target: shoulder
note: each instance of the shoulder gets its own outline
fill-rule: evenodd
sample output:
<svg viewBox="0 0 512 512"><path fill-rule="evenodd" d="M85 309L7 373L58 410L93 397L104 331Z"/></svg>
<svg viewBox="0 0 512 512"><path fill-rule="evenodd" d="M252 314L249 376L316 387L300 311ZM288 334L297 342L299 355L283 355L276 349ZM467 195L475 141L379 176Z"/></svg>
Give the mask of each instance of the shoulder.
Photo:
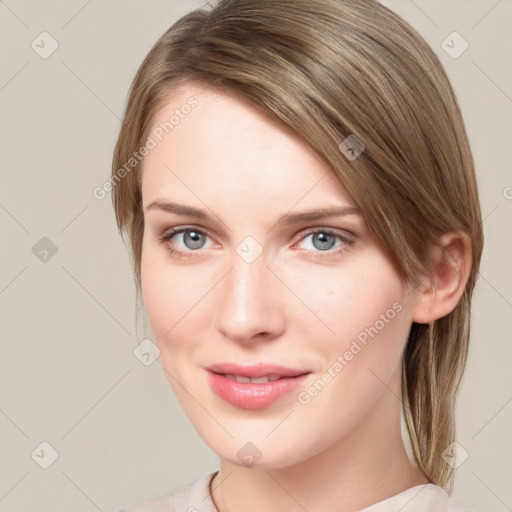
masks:
<svg viewBox="0 0 512 512"><path fill-rule="evenodd" d="M463 504L451 497L450 496L447 502L447 512L475 512L477 511L473 510L472 511Z"/></svg>
<svg viewBox="0 0 512 512"><path fill-rule="evenodd" d="M212 472L202 477L192 484L177 490L171 494L127 506L117 512L216 512L216 509L211 499L209 491L209 484L216 472Z"/></svg>
<svg viewBox="0 0 512 512"><path fill-rule="evenodd" d="M437 507L441 507L441 510L448 512L471 512L465 505L458 501L453 497L448 494L443 488L437 485L429 484L430 489L429 490L430 494L429 501L430 508L427 510L437 510Z"/></svg>
<svg viewBox="0 0 512 512"><path fill-rule="evenodd" d="M472 511L452 497L441 487L434 484L430 483L416 486L364 509L360 512L455 512L477 512Z"/></svg>
<svg viewBox="0 0 512 512"><path fill-rule="evenodd" d="M422 506L421 510L427 512L471 512L467 507L448 494L442 487L434 484L426 484L426 485L418 487L419 491L415 496L417 499L417 503Z"/></svg>

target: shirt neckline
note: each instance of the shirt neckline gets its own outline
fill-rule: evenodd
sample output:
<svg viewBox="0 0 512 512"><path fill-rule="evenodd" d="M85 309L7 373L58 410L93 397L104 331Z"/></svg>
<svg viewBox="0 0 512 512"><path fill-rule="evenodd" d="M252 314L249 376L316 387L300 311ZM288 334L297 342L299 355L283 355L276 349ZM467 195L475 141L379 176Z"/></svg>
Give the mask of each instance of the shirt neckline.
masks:
<svg viewBox="0 0 512 512"><path fill-rule="evenodd" d="M428 483L420 484L410 487L396 494L359 510L359 512L378 512L377 508L392 503L392 501L410 495L413 497L417 495L425 489L430 488L440 488L435 484L429 481ZM214 502L211 487L213 479L219 472L219 470L217 470L205 476L205 490L207 494L206 501L208 506L215 512L219 512L219 510Z"/></svg>

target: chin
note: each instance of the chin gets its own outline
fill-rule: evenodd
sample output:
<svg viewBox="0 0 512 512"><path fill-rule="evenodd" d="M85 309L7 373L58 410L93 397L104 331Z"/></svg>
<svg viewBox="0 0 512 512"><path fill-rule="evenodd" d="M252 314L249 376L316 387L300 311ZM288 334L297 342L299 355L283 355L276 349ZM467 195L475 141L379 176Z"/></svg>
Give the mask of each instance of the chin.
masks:
<svg viewBox="0 0 512 512"><path fill-rule="evenodd" d="M217 454L220 459L242 468L261 470L271 470L282 469L302 462L310 456L304 449L304 444L298 443L295 438L288 436L289 444L284 444L284 440L277 437L274 439L265 439L253 438L253 441L243 441L239 438L232 439L228 442L226 442L221 445L217 442L210 443L205 440L211 449ZM299 445L301 449L300 453L297 449Z"/></svg>

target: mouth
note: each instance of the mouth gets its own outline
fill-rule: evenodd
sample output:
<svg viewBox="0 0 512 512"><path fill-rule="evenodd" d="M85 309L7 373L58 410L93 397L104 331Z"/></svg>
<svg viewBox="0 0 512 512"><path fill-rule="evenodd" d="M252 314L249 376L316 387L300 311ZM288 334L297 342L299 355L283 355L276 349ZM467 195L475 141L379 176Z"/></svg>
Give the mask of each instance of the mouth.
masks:
<svg viewBox="0 0 512 512"><path fill-rule="evenodd" d="M238 408L255 410L269 406L304 383L310 373L312 372L300 369L261 363L253 365L243 366L229 363L210 366L206 368L212 391L225 401Z"/></svg>
<svg viewBox="0 0 512 512"><path fill-rule="evenodd" d="M271 381L275 381L284 378L284 377L277 375L271 375L259 377L251 378L243 375L227 374L219 374L225 377L230 380L233 380L239 383L263 383Z"/></svg>
<svg viewBox="0 0 512 512"><path fill-rule="evenodd" d="M264 363L259 363L248 365L241 365L233 363L221 363L207 366L205 369L211 372L224 375L228 377L233 376L237 378L241 377L251 379L268 378L268 380L277 380L281 378L292 377L296 377L310 372L309 370ZM238 381L241 382L248 382L246 381Z"/></svg>

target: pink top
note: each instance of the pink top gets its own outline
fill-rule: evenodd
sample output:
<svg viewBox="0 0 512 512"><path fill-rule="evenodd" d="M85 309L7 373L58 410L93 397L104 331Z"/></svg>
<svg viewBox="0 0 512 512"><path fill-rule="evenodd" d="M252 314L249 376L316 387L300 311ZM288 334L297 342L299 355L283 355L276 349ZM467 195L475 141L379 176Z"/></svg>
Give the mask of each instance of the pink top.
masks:
<svg viewBox="0 0 512 512"><path fill-rule="evenodd" d="M412 487L398 494L363 509L358 512L471 512L453 498L443 489L435 484L430 483ZM216 475L217 471L204 476L191 485L180 489L169 495L130 506L117 512L219 512L210 496L209 489L210 480Z"/></svg>

